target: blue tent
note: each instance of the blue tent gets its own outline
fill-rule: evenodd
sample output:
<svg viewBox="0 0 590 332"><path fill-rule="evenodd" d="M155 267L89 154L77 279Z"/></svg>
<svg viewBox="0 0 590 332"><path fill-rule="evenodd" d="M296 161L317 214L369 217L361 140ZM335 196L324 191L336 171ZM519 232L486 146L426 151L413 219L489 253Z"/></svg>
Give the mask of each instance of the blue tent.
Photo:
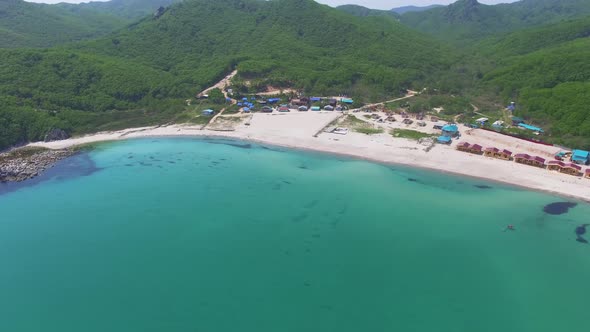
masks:
<svg viewBox="0 0 590 332"><path fill-rule="evenodd" d="M451 138L448 136L440 136L437 138L437 142L443 144L450 144L451 142Z"/></svg>
<svg viewBox="0 0 590 332"><path fill-rule="evenodd" d="M255 97L251 97L251 100L255 101L257 99Z"/></svg>
<svg viewBox="0 0 590 332"><path fill-rule="evenodd" d="M311 96L310 101L314 102L321 101L321 98L319 97L312 97Z"/></svg>
<svg viewBox="0 0 590 332"><path fill-rule="evenodd" d="M241 104L243 103L239 102L238 101L237 106L241 107L243 105Z"/></svg>
<svg viewBox="0 0 590 332"><path fill-rule="evenodd" d="M243 110L244 112L249 113L250 111L251 110L247 107L246 106Z"/></svg>
<svg viewBox="0 0 590 332"><path fill-rule="evenodd" d="M226 101L231 101L231 98L227 97L226 96Z"/></svg>
<svg viewBox="0 0 590 332"><path fill-rule="evenodd" d="M242 100L244 101L248 101L248 98L247 97L243 97Z"/></svg>
<svg viewBox="0 0 590 332"><path fill-rule="evenodd" d="M578 164L587 164L590 160L590 152L582 150L573 150L572 152L571 161Z"/></svg>
<svg viewBox="0 0 590 332"><path fill-rule="evenodd" d="M348 104L352 104L354 103L353 99L347 98L343 98L342 97L341 102Z"/></svg>
<svg viewBox="0 0 590 332"><path fill-rule="evenodd" d="M442 127L442 135L445 136L452 137L457 135L458 133L458 126L453 124L449 124L451 125L446 125Z"/></svg>
<svg viewBox="0 0 590 332"><path fill-rule="evenodd" d="M266 101L268 101L268 103L275 103L280 101L282 99L278 98L270 98Z"/></svg>

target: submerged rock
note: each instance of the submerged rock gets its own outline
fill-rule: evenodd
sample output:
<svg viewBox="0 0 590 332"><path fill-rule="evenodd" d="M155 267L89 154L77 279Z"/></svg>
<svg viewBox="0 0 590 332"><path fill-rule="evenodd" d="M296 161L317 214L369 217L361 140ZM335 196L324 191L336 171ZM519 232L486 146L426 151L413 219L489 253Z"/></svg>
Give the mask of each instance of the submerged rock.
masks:
<svg viewBox="0 0 590 332"><path fill-rule="evenodd" d="M555 203L551 203L544 206L543 211L548 214L554 215L558 215L565 214L569 211L569 209L573 208L578 205L576 204L578 203L568 202L553 202Z"/></svg>
<svg viewBox="0 0 590 332"><path fill-rule="evenodd" d="M47 169L52 167L55 163L76 153L71 150L53 150L37 148L22 148L6 153L0 155L0 182L20 182L37 176Z"/></svg>

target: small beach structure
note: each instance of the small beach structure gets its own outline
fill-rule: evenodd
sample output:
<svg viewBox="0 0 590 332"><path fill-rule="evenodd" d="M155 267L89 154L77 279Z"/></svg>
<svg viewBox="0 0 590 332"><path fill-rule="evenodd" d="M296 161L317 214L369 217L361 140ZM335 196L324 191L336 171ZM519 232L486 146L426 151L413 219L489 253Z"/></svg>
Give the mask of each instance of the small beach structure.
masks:
<svg viewBox="0 0 590 332"><path fill-rule="evenodd" d="M495 147L489 147L484 150L484 154L486 157L490 157L499 159L504 160L511 160L512 158L512 152L508 150L504 149L505 150L501 150Z"/></svg>
<svg viewBox="0 0 590 332"><path fill-rule="evenodd" d="M213 115L215 113L214 110L210 109L206 109L202 111L202 115L209 116Z"/></svg>
<svg viewBox="0 0 590 332"><path fill-rule="evenodd" d="M590 179L590 168L586 169L584 177L588 179Z"/></svg>
<svg viewBox="0 0 590 332"><path fill-rule="evenodd" d="M458 135L459 132L458 127L457 125L453 124L448 124L442 127L442 136L454 137Z"/></svg>
<svg viewBox="0 0 590 332"><path fill-rule="evenodd" d="M572 152L571 161L577 164L583 165L587 165L589 163L590 159L590 152L582 150L573 150Z"/></svg>
<svg viewBox="0 0 590 332"><path fill-rule="evenodd" d="M319 111L321 110L319 106L312 106L311 109L311 111Z"/></svg>
<svg viewBox="0 0 590 332"><path fill-rule="evenodd" d="M330 105L326 105L324 108L324 110L329 111L334 111L334 107Z"/></svg>
<svg viewBox="0 0 590 332"><path fill-rule="evenodd" d="M547 169L551 171L557 171L561 172L562 168L565 167L565 163L562 162L557 160L549 160L547 163Z"/></svg>
<svg viewBox="0 0 590 332"><path fill-rule="evenodd" d="M582 167L574 163L566 163L563 168L562 166L561 172L567 174L575 176L578 176L582 174Z"/></svg>
<svg viewBox="0 0 590 332"><path fill-rule="evenodd" d="M266 101L270 104L274 104L277 103L282 99L278 98L270 98Z"/></svg>
<svg viewBox="0 0 590 332"><path fill-rule="evenodd" d="M308 107L306 106L299 106L298 109L298 111L308 111Z"/></svg>
<svg viewBox="0 0 590 332"><path fill-rule="evenodd" d="M479 154L479 155L483 154L483 148L481 145L475 144L471 144L473 145L470 145L467 151L467 152L475 154Z"/></svg>
<svg viewBox="0 0 590 332"><path fill-rule="evenodd" d="M441 144L446 144L450 145L452 140L451 137L442 135L444 136L440 136L437 138L437 142Z"/></svg>
<svg viewBox="0 0 590 332"><path fill-rule="evenodd" d="M352 104L354 103L353 99L347 98L343 98L342 97L341 102L347 104Z"/></svg>
<svg viewBox="0 0 590 332"><path fill-rule="evenodd" d="M458 144L456 148L457 150L465 152L469 152L470 144L471 143L466 142L462 142Z"/></svg>
<svg viewBox="0 0 590 332"><path fill-rule="evenodd" d="M273 108L269 106L263 106L261 109L262 112L267 113L271 113L273 112Z"/></svg>
<svg viewBox="0 0 590 332"><path fill-rule="evenodd" d="M531 156L527 154L523 153L519 153L521 154L516 154L514 157L515 162L522 164L538 167L543 168L545 167L545 159L541 157L535 156Z"/></svg>
<svg viewBox="0 0 590 332"><path fill-rule="evenodd" d="M280 107L279 107L278 111L281 112L290 112L290 109L286 106L282 106Z"/></svg>

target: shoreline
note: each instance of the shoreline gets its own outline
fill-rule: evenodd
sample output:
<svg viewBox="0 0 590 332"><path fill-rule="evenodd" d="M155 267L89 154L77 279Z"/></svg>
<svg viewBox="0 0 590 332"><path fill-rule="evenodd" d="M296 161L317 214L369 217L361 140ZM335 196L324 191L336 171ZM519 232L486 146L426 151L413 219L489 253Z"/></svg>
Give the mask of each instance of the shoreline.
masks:
<svg viewBox="0 0 590 332"><path fill-rule="evenodd" d="M120 131L98 133L61 141L32 143L28 146L40 146L52 149L61 149L102 142L115 141L137 138L172 137L184 137L226 139L235 139L255 143L349 158L387 165L397 165L486 181L578 200L590 203L590 180L523 165L510 161L504 161L457 151L454 147L437 145L429 152L423 152L424 147L416 142L401 138L395 138L388 134L369 135L354 133L342 136L324 133L315 138L311 134L334 120L335 116L315 114L305 116L295 113L285 117L262 114L256 119L261 122L272 121L272 127L260 125L257 129L253 120L252 126L242 126L232 131L201 130L195 126L175 125L164 127L150 127L132 128ZM315 119L325 117L321 123L316 122L305 132L298 132L301 128L290 123L296 118L311 118ZM282 132L278 118L284 119L291 132Z"/></svg>

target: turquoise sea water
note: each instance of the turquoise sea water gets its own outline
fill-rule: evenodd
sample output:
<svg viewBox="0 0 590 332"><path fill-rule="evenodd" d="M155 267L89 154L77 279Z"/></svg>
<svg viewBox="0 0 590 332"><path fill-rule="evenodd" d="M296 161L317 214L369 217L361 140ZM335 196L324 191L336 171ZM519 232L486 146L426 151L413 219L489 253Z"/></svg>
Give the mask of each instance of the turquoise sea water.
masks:
<svg viewBox="0 0 590 332"><path fill-rule="evenodd" d="M543 213L544 205L566 199L467 178L232 141L181 139L147 139L103 144L96 150L67 160L28 185L0 185L0 331L88 332L175 331L325 331L520 331L590 331L590 245L575 242L574 227L590 221L590 207L582 202L561 216ZM518 228L513 232L501 232L509 222Z"/></svg>

